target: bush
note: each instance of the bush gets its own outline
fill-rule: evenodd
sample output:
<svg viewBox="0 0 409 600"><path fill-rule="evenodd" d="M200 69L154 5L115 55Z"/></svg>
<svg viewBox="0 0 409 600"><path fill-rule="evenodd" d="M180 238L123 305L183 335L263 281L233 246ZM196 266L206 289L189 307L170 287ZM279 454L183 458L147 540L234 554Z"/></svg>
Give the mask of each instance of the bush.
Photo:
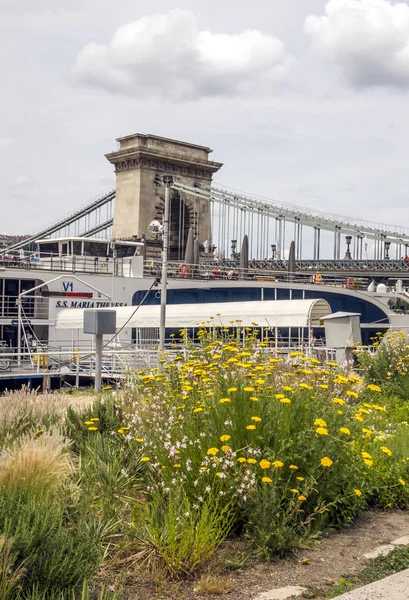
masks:
<svg viewBox="0 0 409 600"><path fill-rule="evenodd" d="M23 565L27 575L22 581L22 587L25 592L35 584L39 590L57 592L78 586L85 579L94 574L104 554L103 542L107 532L102 530L93 512L80 514L74 506L70 506L70 498L65 495L69 491L54 493L32 494L30 489L9 488L4 486L0 488L0 534L12 541L13 567L14 571Z"/></svg>
<svg viewBox="0 0 409 600"><path fill-rule="evenodd" d="M164 565L169 575L176 578L192 574L197 568L207 562L227 536L233 524L235 517L234 506L230 503L222 504L217 496L211 497L199 507L192 505L182 488L178 487L166 493L157 489L153 490L150 500L136 510L134 518L135 536L141 552L141 562L147 561L151 568L160 563Z"/></svg>

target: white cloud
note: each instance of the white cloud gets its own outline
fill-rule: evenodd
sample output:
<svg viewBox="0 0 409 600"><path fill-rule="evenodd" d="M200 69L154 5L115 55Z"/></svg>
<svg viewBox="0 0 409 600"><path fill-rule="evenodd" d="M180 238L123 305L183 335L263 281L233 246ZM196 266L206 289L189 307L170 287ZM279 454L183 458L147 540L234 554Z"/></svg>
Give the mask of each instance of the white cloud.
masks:
<svg viewBox="0 0 409 600"><path fill-rule="evenodd" d="M8 137L4 137L0 136L0 150L6 150L13 146L15 143L15 139Z"/></svg>
<svg viewBox="0 0 409 600"><path fill-rule="evenodd" d="M19 189L24 188L33 184L33 182L32 178L26 175L20 175L15 178L11 183L10 187L13 189Z"/></svg>
<svg viewBox="0 0 409 600"><path fill-rule="evenodd" d="M330 61L341 66L348 81L356 88L361 88L379 86L405 88L409 88L409 6L404 3L393 3L387 0L329 0L325 7L325 16L310 15L306 18L304 30L312 39L313 47Z"/></svg>
<svg viewBox="0 0 409 600"><path fill-rule="evenodd" d="M88 43L78 55L74 71L80 81L112 91L136 97L155 96L179 101L212 96L233 96L256 92L260 94L270 91L277 84L285 80L292 60L281 41L275 37L256 30L249 30L236 34L216 34L209 31L200 31L195 16L189 11L175 9L166 14L147 16L118 28L108 45Z"/></svg>

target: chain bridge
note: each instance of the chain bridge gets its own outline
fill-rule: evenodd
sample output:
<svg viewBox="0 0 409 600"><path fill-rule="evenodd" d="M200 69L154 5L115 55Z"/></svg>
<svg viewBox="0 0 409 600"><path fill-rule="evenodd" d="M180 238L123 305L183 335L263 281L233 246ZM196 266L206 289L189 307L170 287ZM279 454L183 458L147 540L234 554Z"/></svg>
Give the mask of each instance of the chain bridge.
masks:
<svg viewBox="0 0 409 600"><path fill-rule="evenodd" d="M149 135L137 134L118 139L120 149L105 156L115 167L117 180L116 189L112 189L28 238L7 248L7 252L23 249L33 249L35 240L48 237L90 237L143 239L146 243L148 257L159 258L161 246L160 233L150 232L150 223L161 223L163 217L164 197L163 175L172 174L170 213L170 259L184 262L189 229L199 241L201 263L220 261L233 264L238 260L243 236L249 235L249 259L263 265L269 263L274 271L284 270L291 240L295 242L296 268L302 272L321 270L334 273L341 271L354 275L371 272L380 275L388 272L395 275L407 270L409 242L409 228L389 225L338 215L241 192L212 183L212 177L223 165L207 160L212 149Z"/></svg>

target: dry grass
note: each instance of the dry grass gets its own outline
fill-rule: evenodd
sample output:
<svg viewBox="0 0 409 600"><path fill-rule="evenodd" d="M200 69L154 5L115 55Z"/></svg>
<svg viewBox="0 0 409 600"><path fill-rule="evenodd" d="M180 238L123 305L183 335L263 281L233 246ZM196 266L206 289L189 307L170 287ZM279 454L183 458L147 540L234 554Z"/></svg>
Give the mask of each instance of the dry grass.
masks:
<svg viewBox="0 0 409 600"><path fill-rule="evenodd" d="M75 462L69 450L69 443L58 432L47 432L38 437L27 435L23 436L9 448L0 453L0 484L13 488L28 487L45 490L57 487L67 479L73 472L75 468Z"/></svg>
<svg viewBox="0 0 409 600"><path fill-rule="evenodd" d="M202 576L198 582L195 588L195 592L206 594L222 595L228 593L232 591L233 587L232 583L225 577L220 576L216 575L208 574Z"/></svg>
<svg viewBox="0 0 409 600"><path fill-rule="evenodd" d="M54 394L38 394L35 390L31 390L24 386L21 390L8 392L6 391L0 398L0 427L5 428L12 427L16 421L24 421L25 419L40 423L49 415L63 416L69 406L69 402L66 396Z"/></svg>

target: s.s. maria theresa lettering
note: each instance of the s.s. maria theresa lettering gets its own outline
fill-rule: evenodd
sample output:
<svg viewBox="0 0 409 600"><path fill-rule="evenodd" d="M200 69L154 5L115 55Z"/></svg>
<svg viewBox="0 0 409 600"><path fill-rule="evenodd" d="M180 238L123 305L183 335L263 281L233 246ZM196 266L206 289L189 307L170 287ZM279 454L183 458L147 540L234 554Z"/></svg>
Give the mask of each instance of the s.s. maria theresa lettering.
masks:
<svg viewBox="0 0 409 600"><path fill-rule="evenodd" d="M126 302L120 303L122 302L113 303L106 301L78 301L70 300L72 301L65 300L57 301L55 307L58 308L106 308L114 306L115 307L127 306L128 304Z"/></svg>

